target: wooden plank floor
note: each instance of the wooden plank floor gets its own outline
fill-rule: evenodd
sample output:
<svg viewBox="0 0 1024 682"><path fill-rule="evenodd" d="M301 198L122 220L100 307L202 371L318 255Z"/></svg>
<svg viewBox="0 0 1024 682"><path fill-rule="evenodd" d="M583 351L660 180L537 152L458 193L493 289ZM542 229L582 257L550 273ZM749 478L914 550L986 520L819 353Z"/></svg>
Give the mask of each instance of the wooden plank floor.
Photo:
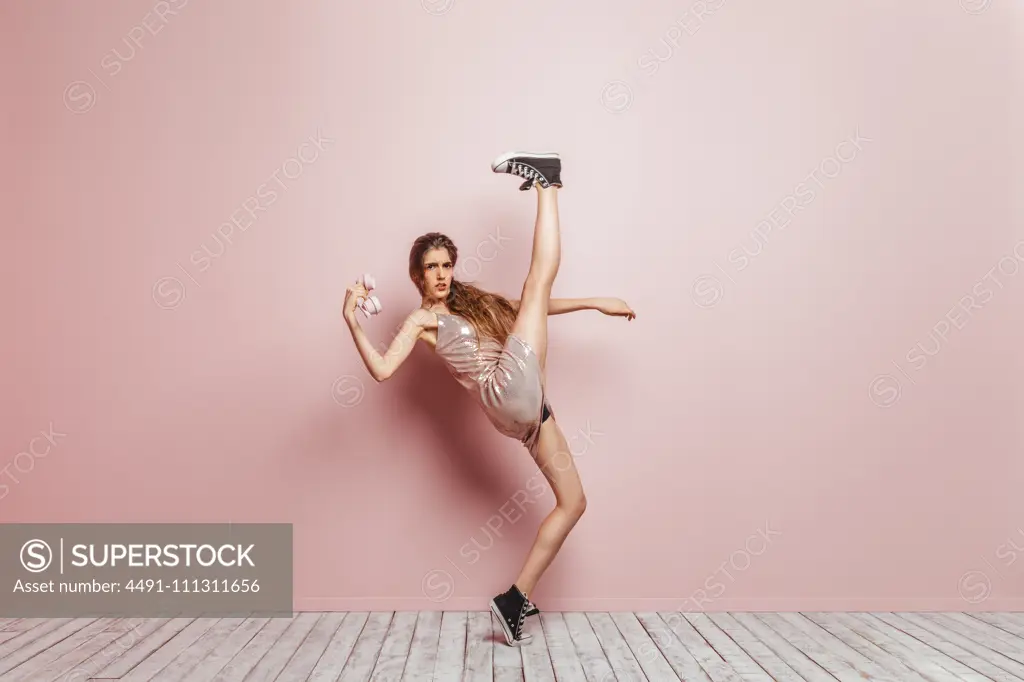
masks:
<svg viewBox="0 0 1024 682"><path fill-rule="evenodd" d="M566 613L545 613L526 622L534 640L521 647L508 647L493 614L486 612L303 612L291 618L55 619L0 619L0 682L86 682L92 680L214 682L327 681L586 682L690 681L711 682L860 682L875 680L889 682L1024 682L1024 613Z"/></svg>

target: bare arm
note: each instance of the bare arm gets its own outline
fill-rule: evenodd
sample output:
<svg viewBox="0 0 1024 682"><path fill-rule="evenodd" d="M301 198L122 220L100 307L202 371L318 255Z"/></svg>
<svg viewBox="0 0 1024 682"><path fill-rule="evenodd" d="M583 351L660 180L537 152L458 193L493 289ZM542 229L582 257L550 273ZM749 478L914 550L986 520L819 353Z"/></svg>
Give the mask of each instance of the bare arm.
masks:
<svg viewBox="0 0 1024 682"><path fill-rule="evenodd" d="M624 301L620 299L604 297L592 298L550 298L548 304L548 315L555 315L584 310L598 310L605 314L629 316L633 314ZM520 301L512 299L511 304L518 313Z"/></svg>
<svg viewBox="0 0 1024 682"><path fill-rule="evenodd" d="M383 356L375 350L359 323L354 314L346 315L346 320L357 348L370 374L378 383L390 378L410 355L425 326L429 312L418 308L408 316L386 352Z"/></svg>
<svg viewBox="0 0 1024 682"><path fill-rule="evenodd" d="M599 299L591 298L550 298L548 302L548 315L554 315L590 309L596 309L596 304ZM514 309L518 312L520 304L520 300L509 300Z"/></svg>

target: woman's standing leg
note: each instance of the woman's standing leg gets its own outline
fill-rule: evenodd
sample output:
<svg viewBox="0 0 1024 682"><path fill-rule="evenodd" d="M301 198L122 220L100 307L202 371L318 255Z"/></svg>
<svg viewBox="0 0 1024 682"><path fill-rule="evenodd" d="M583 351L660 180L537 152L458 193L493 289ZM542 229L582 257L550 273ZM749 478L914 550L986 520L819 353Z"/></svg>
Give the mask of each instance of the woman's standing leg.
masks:
<svg viewBox="0 0 1024 682"><path fill-rule="evenodd" d="M586 499L579 474L564 434L553 416L542 424L537 449L536 462L549 483L555 496L556 506L542 522L533 545L514 584L527 595L532 592L537 583L554 558L572 529L580 519L586 508Z"/></svg>

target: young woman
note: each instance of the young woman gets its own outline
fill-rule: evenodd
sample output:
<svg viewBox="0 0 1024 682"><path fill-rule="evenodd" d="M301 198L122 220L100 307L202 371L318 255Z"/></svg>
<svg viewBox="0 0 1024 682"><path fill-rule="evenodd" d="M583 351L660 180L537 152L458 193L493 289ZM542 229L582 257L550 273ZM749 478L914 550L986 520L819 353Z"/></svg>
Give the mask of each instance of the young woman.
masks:
<svg viewBox="0 0 1024 682"><path fill-rule="evenodd" d="M444 360L454 377L473 394L498 432L523 443L549 482L557 503L543 522L519 575L509 590L492 598L490 606L502 624L508 644L515 646L529 640L522 633L524 618L540 612L528 597L586 508L586 498L565 437L555 419L545 394L548 315L590 309L632 320L636 315L624 301L615 298L551 299L550 295L560 262L560 231L556 192L562 187L560 157L553 153L509 153L496 158L491 170L524 178L520 191L536 188L538 202L530 268L519 301L512 301L453 278L458 256L456 245L446 236L437 232L423 235L414 241L409 258L409 275L422 296L422 305L410 314L383 357L373 347L356 319L356 300L369 294L360 284L348 288L344 306L345 317L360 355L373 378L379 383L391 377L411 352L416 341L423 340Z"/></svg>

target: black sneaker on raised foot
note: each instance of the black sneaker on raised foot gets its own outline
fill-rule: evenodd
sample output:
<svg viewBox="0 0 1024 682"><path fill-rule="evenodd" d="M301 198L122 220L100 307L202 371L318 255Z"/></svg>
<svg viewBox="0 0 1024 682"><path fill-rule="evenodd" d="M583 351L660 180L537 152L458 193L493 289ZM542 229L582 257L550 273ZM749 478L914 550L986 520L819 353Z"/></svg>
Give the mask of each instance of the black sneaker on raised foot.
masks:
<svg viewBox="0 0 1024 682"><path fill-rule="evenodd" d="M490 603L491 609L497 617L502 627L507 643L511 646L519 646L529 641L532 637L523 635L523 625L530 602L514 583L508 591L493 598Z"/></svg>
<svg viewBox="0 0 1024 682"><path fill-rule="evenodd" d="M550 186L563 187L560 179L561 163L559 155L553 152L510 152L497 157L491 164L492 171L498 173L505 173L521 177L525 180L519 189L524 191L532 188L535 182L546 188Z"/></svg>

